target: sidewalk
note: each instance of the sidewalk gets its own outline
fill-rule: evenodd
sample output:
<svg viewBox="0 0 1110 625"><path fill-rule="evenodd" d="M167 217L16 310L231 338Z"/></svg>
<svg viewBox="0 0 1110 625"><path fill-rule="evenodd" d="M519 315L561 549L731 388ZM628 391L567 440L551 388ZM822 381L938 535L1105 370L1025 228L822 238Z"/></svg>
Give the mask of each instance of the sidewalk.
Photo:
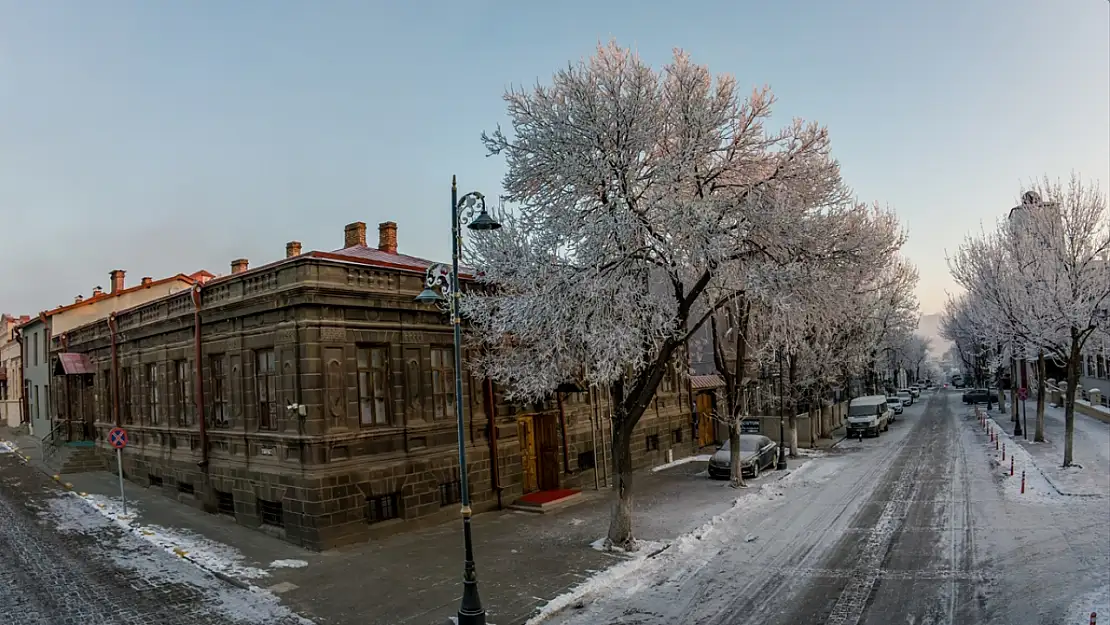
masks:
<svg viewBox="0 0 1110 625"><path fill-rule="evenodd" d="M1036 443L1032 441L1035 430L1036 402L1028 399L1025 408L1028 425L1027 440L1016 439L1017 443L1028 453L1051 486L1061 495L1080 497L1110 497L1110 424L1076 412L1073 440L1073 457L1075 465L1066 469L1062 467L1064 449L1065 427L1064 409L1046 405L1045 412L1045 443ZM1006 428L1012 439L1013 427L1009 412L1002 416L995 411L990 414L1001 428Z"/></svg>
<svg viewBox="0 0 1110 625"><path fill-rule="evenodd" d="M293 609L321 624L398 625L441 625L457 610L461 588L462 540L459 523L451 523L325 553L310 552L235 523L226 517L208 514L149 489L125 481L129 518L117 522L168 550L187 557L240 583L271 591ZM591 548L589 544L606 534L612 493L604 489L600 492L585 491L580 503L543 516L508 510L474 517L475 556L482 599L494 625L522 624L537 608L581 582L591 574L623 559ZM668 540L701 526L733 506L735 499L756 493L759 489L736 490L705 476L705 461L693 461L656 472L644 471L635 475L635 536L646 541ZM118 517L119 486L115 475L106 471L62 476L60 482L72 484L72 496L85 498L91 511ZM768 472L755 485L782 477L776 472ZM823 440L820 446L826 449L838 442L840 438ZM804 460L791 460L791 470Z"/></svg>

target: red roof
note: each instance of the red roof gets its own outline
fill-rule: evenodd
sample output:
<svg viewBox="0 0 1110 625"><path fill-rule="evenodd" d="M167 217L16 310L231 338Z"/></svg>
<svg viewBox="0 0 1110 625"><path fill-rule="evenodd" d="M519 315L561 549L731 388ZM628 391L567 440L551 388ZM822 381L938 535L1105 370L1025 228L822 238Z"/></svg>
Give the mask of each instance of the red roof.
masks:
<svg viewBox="0 0 1110 625"><path fill-rule="evenodd" d="M81 353L60 353L58 356L58 367L55 367L55 375L59 374L58 369L61 369L66 375L79 374L93 374L95 371L88 356Z"/></svg>
<svg viewBox="0 0 1110 625"><path fill-rule="evenodd" d="M355 245L328 253L315 253L326 258L328 254L364 261L368 261L368 264L390 268L407 269L422 272L426 271L428 267L437 262L403 254L386 252L376 248L364 245ZM460 265L460 277L467 278L473 277L472 270Z"/></svg>

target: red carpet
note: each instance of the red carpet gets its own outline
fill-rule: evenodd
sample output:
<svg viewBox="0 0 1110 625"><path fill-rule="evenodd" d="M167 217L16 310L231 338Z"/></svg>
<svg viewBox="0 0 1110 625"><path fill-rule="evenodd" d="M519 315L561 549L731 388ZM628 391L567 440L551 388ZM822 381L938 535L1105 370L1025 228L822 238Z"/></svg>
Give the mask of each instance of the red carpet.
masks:
<svg viewBox="0 0 1110 625"><path fill-rule="evenodd" d="M578 490L568 489L558 489L556 490L540 491L528 494L520 498L517 503L526 504L541 505L571 496L579 492Z"/></svg>

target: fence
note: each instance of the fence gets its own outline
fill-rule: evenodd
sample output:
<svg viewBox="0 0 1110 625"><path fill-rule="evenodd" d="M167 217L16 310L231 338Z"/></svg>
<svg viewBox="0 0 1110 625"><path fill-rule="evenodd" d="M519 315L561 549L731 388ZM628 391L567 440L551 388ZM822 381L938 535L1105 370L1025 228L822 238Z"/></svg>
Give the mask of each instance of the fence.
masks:
<svg viewBox="0 0 1110 625"><path fill-rule="evenodd" d="M814 447L818 438L829 438L832 431L843 425L847 412L848 402L813 408L808 412L796 415L797 439L800 448ZM758 433L780 443L780 416L752 416L745 418L744 433L756 433L752 423L758 421ZM782 418L782 427L788 441L790 433L788 419Z"/></svg>

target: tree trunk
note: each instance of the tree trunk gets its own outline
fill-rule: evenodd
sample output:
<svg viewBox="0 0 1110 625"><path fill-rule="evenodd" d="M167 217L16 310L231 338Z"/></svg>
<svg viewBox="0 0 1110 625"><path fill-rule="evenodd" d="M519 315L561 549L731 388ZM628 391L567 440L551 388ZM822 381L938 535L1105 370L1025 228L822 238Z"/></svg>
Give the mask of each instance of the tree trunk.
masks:
<svg viewBox="0 0 1110 625"><path fill-rule="evenodd" d="M1019 419L1019 398L1017 394L1018 382L1017 358L1011 356L1011 390L1010 394L1011 402L1011 418L1013 423L1017 423Z"/></svg>
<svg viewBox="0 0 1110 625"><path fill-rule="evenodd" d="M1073 463L1073 448L1075 399L1079 382L1080 346L1077 333L1073 328L1072 335L1071 348L1067 365L1067 388L1065 394L1065 433L1063 467L1070 467Z"/></svg>
<svg viewBox="0 0 1110 625"><path fill-rule="evenodd" d="M729 430L730 434L729 438L730 452L730 483L733 488L746 488L747 486L743 479L740 443L740 428L741 418L739 414L732 417Z"/></svg>
<svg viewBox="0 0 1110 625"><path fill-rule="evenodd" d="M1034 438L1034 442L1045 442L1044 433L1046 393L1047 391L1045 379L1046 373L1046 366L1043 351L1038 353L1037 368L1037 380L1038 384L1037 393L1037 401L1035 433Z"/></svg>
<svg viewBox="0 0 1110 625"><path fill-rule="evenodd" d="M789 357L789 381L791 397L790 406L790 411L787 416L788 433L790 440L790 449L789 454L790 458L797 458L798 441L797 430L797 395L795 387L796 373L796 356L792 354Z"/></svg>
<svg viewBox="0 0 1110 625"><path fill-rule="evenodd" d="M628 550L632 548L634 541L632 530L633 486L632 458L630 445L632 428L625 412L623 392L614 388L614 395L621 394L620 401L614 401L613 404L616 420L611 447L613 462L614 488L616 492L613 511L607 536L608 546ZM616 383L614 387L623 386Z"/></svg>

